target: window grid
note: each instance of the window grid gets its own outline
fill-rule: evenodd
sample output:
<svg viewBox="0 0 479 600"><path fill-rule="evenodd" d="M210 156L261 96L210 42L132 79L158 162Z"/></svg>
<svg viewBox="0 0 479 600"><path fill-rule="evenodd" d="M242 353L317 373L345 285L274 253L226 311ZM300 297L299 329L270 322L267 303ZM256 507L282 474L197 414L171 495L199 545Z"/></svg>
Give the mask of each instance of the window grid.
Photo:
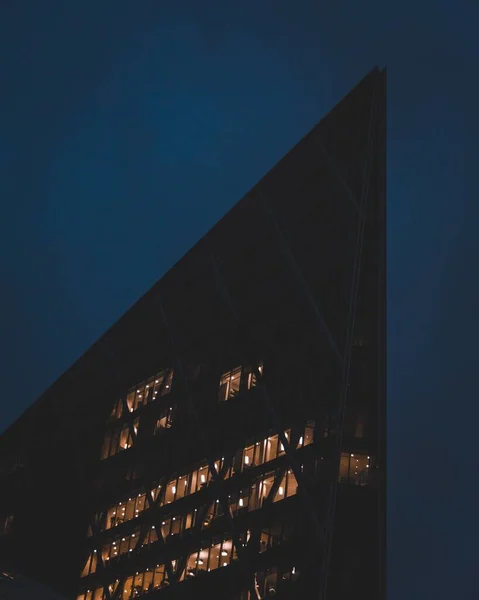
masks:
<svg viewBox="0 0 479 600"><path fill-rule="evenodd" d="M203 463L200 467L187 474L175 477L167 483L165 493L159 505L172 504L177 500L195 493L207 486L211 480L211 474L207 464ZM272 461L285 453L277 434L276 434L253 444L241 450L241 471ZM134 498L130 498L128 502L120 503L109 508L107 514L105 529L109 529L138 516L146 508L145 501L145 494L143 493ZM249 494L243 498L243 504L237 506L238 510L250 506L260 507L264 499L269 480L265 479L263 484L254 484L258 487L256 496ZM303 447L313 442L313 423L309 422L298 442L297 448ZM215 461L215 467L219 473L226 462L224 457ZM152 495L155 502L161 490L161 485L152 490ZM226 470L225 480L233 475L233 466ZM291 439L291 430L287 429L285 433L287 439Z"/></svg>
<svg viewBox="0 0 479 600"><path fill-rule="evenodd" d="M171 387L173 378L173 369L167 369L155 376L131 388L127 395L126 400L127 405L130 412L133 412L139 408L167 394L171 391Z"/></svg>

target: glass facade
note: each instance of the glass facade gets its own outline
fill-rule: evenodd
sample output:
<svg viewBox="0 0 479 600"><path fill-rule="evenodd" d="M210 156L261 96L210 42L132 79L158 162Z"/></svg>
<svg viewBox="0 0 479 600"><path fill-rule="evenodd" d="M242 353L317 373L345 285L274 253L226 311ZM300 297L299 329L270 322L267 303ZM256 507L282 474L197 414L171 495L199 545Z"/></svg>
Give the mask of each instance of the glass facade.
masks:
<svg viewBox="0 0 479 600"><path fill-rule="evenodd" d="M239 366L223 374L220 379L220 383L218 393L218 398L220 402L233 399L241 393L247 391L257 385L255 370L250 367L245 367ZM263 369L263 365L260 363L257 368L260 374L262 375Z"/></svg>
<svg viewBox="0 0 479 600"><path fill-rule="evenodd" d="M278 432L274 433L248 441L228 457L215 458L212 464L220 476L222 486L227 485L226 504L219 499L205 500L201 494L215 483L206 458L188 471L172 476L150 488L137 491L96 514L96 521L105 533L138 519L147 511L157 513L159 518L145 529L144 525L99 543L90 553L81 573L81 579L86 581L97 573L100 560L104 568L102 572L108 574L110 565L119 564L130 556L151 556L143 553L148 547L152 551L176 539L181 542L189 534L212 531L212 540L183 555L177 550L171 563L159 564L135 572L121 580L104 582L105 590L119 584L122 588L121 598L132 598L185 581L230 565L239 558L233 538L215 535L215 521L225 517L225 505L231 518L238 521L249 514L268 511L269 507L298 494L298 482L292 469L284 466L285 451ZM105 437L102 458L106 458L132 446L135 442L140 424L141 407L170 393L174 373L169 369L131 389L124 400L115 403ZM255 542L258 555L272 551L291 538L293 528L286 518L261 527L259 537L253 539L248 528L239 533L240 546L247 547ZM257 385L256 376L252 369L239 366L222 375L219 383L218 394L221 402L239 396ZM296 423L282 432L293 452L297 453L301 472L310 468L302 459L307 448L313 446L316 426L314 420L307 420L300 424ZM339 477L339 483L367 485L370 457L362 454L342 453ZM296 580L297 574L294 570L279 571L276 567L255 574L255 585L259 594L273 594L280 576L280 586ZM153 435L174 425L173 399L157 413ZM79 596L81 600L106 598L103 588L85 589ZM181 509L178 501L197 498L194 504ZM136 415L124 422L124 407ZM263 375L263 365L259 364L258 371ZM91 528L88 535L93 539Z"/></svg>

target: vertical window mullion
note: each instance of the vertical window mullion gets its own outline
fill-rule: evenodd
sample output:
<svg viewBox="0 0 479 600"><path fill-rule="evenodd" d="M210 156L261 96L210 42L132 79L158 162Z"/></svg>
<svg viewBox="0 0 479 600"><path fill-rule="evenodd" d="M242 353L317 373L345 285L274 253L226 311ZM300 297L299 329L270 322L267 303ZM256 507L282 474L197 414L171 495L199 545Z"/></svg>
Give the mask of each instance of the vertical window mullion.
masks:
<svg viewBox="0 0 479 600"><path fill-rule="evenodd" d="M207 569L206 567L207 572L212 567L210 567L212 560L212 550L211 545L207 550Z"/></svg>

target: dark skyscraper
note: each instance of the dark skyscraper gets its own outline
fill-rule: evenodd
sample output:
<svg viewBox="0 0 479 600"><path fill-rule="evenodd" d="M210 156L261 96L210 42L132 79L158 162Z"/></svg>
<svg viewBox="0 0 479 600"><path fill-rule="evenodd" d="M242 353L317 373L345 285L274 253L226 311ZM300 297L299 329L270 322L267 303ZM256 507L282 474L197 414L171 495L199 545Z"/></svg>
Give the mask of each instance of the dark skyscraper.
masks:
<svg viewBox="0 0 479 600"><path fill-rule="evenodd" d="M349 94L1 437L0 550L30 575L77 600L124 600L139 597L252 600L256 598L385 599L385 343L386 71L375 69Z"/></svg>

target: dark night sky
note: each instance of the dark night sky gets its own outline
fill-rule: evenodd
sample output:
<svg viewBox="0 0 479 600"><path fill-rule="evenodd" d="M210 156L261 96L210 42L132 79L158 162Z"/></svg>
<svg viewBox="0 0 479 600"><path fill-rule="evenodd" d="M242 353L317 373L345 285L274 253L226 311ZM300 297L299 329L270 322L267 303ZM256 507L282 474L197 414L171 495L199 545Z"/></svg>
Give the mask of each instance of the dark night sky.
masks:
<svg viewBox="0 0 479 600"><path fill-rule="evenodd" d="M479 51L474 39L477 21L472 1L400 2L310 2L303 0L198 2L15 0L0 7L0 174L1 376L0 432L6 427L168 269L374 65L388 66L389 76L389 528L390 598L477 599L479 459L474 441L479 416L476 380L479 290L478 194L473 175L477 160Z"/></svg>

